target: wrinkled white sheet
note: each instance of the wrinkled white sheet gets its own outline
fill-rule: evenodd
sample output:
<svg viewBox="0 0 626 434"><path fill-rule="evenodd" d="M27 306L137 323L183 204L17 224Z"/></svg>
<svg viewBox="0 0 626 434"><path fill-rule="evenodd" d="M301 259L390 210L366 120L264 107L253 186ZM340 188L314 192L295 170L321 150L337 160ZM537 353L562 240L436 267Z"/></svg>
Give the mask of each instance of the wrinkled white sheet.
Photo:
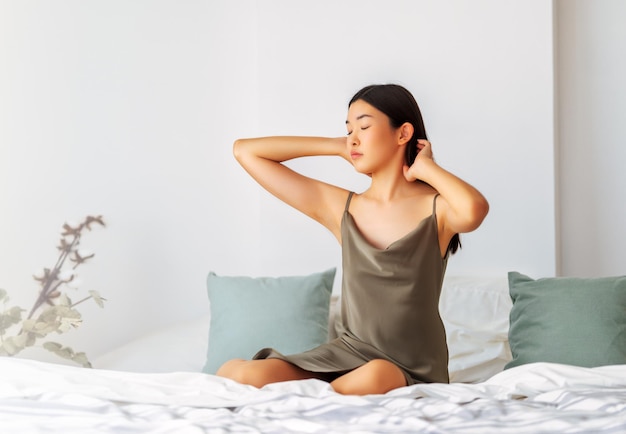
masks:
<svg viewBox="0 0 626 434"><path fill-rule="evenodd" d="M258 389L213 376L197 373L143 374L117 371L93 370L13 358L0 358L0 432L5 433L212 433L279 433L292 432L315 433L391 433L404 432L459 433L622 433L626 432L626 365L588 369L555 364L531 364L507 370L480 384L421 384L397 389L385 395L345 396L337 394L324 382L313 380L279 383Z"/></svg>

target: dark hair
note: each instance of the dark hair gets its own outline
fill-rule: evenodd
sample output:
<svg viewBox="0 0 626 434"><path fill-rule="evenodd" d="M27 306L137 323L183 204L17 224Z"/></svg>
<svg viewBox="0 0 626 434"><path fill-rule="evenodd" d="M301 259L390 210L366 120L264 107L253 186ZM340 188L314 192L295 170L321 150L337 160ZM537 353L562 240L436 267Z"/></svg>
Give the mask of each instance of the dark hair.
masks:
<svg viewBox="0 0 626 434"><path fill-rule="evenodd" d="M393 128L398 128L406 122L410 123L414 127L414 132L406 146L405 151L405 161L408 166L412 165L418 153L417 142L418 139L427 139L427 136L422 116L417 102L411 93L405 87L395 84L380 84L366 86L360 90L353 96L348 105L349 107L358 100L364 101L383 113L388 117ZM448 252L454 254L461 246L459 234L455 234L452 238L448 246Z"/></svg>

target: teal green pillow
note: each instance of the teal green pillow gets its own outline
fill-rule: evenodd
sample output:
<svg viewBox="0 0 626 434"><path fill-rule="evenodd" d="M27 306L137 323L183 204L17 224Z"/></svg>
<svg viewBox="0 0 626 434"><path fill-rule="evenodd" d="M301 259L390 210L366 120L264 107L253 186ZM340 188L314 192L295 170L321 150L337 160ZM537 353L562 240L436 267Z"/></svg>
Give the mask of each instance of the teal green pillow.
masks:
<svg viewBox="0 0 626 434"><path fill-rule="evenodd" d="M510 293L513 303L510 318L509 340L513 359L506 365L505 369L533 362L549 362L588 367L619 364L626 364L626 276L595 278L545 278L536 280L516 272L510 272L508 276Z"/></svg>
<svg viewBox="0 0 626 434"><path fill-rule="evenodd" d="M328 337L329 305L336 268L305 276L263 277L256 278L241 276L219 276L212 272L208 274L207 282L208 296L210 303L210 323L207 359L203 371L213 375L223 363L234 358L251 359L261 348L270 347L284 354L293 354L308 350L326 342Z"/></svg>

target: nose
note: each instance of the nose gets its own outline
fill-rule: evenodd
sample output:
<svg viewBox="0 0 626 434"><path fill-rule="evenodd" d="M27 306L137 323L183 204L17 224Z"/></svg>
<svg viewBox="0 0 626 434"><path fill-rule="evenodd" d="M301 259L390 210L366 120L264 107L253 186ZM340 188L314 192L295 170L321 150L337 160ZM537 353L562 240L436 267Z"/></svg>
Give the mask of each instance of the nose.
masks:
<svg viewBox="0 0 626 434"><path fill-rule="evenodd" d="M356 132L354 132L348 136L348 145L352 147L357 146L360 144Z"/></svg>

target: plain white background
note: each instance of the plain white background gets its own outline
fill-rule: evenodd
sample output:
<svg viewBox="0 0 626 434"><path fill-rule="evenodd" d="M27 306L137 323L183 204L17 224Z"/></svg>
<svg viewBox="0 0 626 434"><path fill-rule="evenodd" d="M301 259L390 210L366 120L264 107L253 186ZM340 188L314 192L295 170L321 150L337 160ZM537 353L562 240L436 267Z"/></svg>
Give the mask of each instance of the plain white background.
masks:
<svg viewBox="0 0 626 434"><path fill-rule="evenodd" d="M407 1L358 0L305 2L281 0L192 1L0 0L0 284L16 303L29 307L38 291L32 273L54 264L59 232L64 221L81 219L88 214L102 214L109 226L86 234L82 245L97 256L80 269L81 291L96 289L108 300L103 310L88 302L81 307L85 324L58 339L93 356L158 327L201 315L208 310L205 288L206 273L253 275L305 274L340 265L340 248L325 229L263 192L233 160L231 148L235 138L273 134L343 136L348 99L365 84L393 82L407 86L418 99L438 162L479 188L491 202L491 212L478 232L462 236L463 250L449 261L449 274L499 276L512 269L534 276L620 274L619 241L625 238L619 223L624 220L624 149L618 139L623 136L626 98L621 83L625 67L620 55L626 32L616 24L625 7L615 0L554 2L545 0ZM354 173L347 163L327 157L289 162L307 174L359 191L366 187L367 179ZM591 53L600 60L585 62ZM593 119L594 130L584 127ZM589 159L589 142L595 151Z"/></svg>
<svg viewBox="0 0 626 434"><path fill-rule="evenodd" d="M626 75L626 58L623 54L626 46L626 29L622 24L626 18L626 3L619 0L558 0L556 10L558 18L556 32L558 44L557 68L558 158L559 166L557 206L558 223L560 274L576 276L626 275L624 247L626 240L626 172L626 87L623 80Z"/></svg>

